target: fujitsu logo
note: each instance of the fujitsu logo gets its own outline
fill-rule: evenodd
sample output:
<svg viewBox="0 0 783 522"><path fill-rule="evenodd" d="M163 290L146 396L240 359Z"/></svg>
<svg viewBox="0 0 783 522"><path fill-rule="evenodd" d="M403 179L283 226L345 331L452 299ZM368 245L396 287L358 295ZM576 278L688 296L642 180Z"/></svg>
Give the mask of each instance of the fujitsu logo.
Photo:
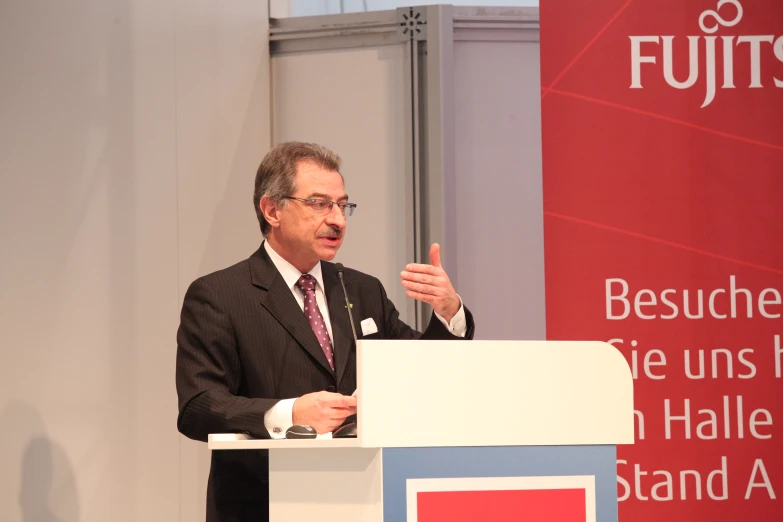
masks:
<svg viewBox="0 0 783 522"><path fill-rule="evenodd" d="M739 24L743 17L743 8L739 0L719 0L716 10L706 10L699 16L699 26L706 35L687 36L689 44L689 71L687 79L681 81L676 78L673 71L675 58L673 51L675 36L630 36L631 44L632 89L643 89L642 80L642 64L658 64L662 46L662 64L664 80L672 87L679 89L689 89L698 82L700 71L700 59L705 61L704 71L706 75L706 93L702 108L711 104L715 98L718 83L716 50L719 38L722 46L722 89L737 89L735 81L742 87L746 83L752 89L760 89L768 85L783 89L783 81L772 76L772 82L763 76L762 65L762 57L771 52L783 64L783 36L765 35L730 35L712 36L722 28L730 28ZM735 78L734 70L735 56L737 60L750 60L750 78ZM725 19L722 15L730 14L735 10L736 14L732 19ZM728 4L736 9L727 8L721 9ZM676 56L677 61L685 56ZM649 66L644 69L649 75ZM658 47L653 49L652 43Z"/></svg>

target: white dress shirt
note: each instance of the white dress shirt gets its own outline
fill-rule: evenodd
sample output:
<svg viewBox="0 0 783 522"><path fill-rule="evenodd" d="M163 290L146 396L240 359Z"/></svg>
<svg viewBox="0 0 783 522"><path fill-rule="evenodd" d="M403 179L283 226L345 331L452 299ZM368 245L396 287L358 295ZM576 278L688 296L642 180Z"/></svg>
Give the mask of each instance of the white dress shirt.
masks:
<svg viewBox="0 0 783 522"><path fill-rule="evenodd" d="M281 400L266 412L264 416L264 424L272 438L285 438L285 431L293 425L292 416L293 405L297 398ZM304 314L304 295L295 284L303 274L290 263L283 258L269 245L268 241L264 241L264 247L271 260L283 278ZM316 281L315 295L317 304L324 319L329 337L333 340L332 328L324 290L321 262L318 262L309 273ZM461 303L459 311L452 319L450 323L437 313L434 314L450 331L453 335L464 337L467 330L464 308ZM330 438L332 434L319 434L317 438Z"/></svg>

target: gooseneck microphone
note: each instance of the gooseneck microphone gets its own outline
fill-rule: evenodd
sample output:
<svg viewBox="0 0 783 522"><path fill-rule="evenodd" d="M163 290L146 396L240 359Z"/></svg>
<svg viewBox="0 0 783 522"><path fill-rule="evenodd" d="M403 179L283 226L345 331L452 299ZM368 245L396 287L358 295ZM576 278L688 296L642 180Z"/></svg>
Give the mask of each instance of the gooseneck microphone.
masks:
<svg viewBox="0 0 783 522"><path fill-rule="evenodd" d="M336 263L335 265L341 284L346 304L346 307L349 318L353 337L357 347L358 345L358 340L352 315L350 302L349 302L343 276L344 266L340 263ZM332 434L333 438L357 438L357 424L356 420L350 420L352 416L347 418L345 423L336 429Z"/></svg>
<svg viewBox="0 0 783 522"><path fill-rule="evenodd" d="M354 340L358 345L358 337L357 337L354 323L351 311L351 306L348 298L343 276L344 267L342 263L336 263L335 265L337 272L338 276L340 280L346 304L346 308L348 313L349 319Z"/></svg>

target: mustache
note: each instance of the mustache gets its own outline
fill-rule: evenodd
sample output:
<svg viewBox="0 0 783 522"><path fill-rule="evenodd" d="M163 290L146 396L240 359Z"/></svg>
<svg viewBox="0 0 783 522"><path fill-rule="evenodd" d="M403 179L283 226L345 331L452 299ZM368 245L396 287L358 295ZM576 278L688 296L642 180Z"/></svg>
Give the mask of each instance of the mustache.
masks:
<svg viewBox="0 0 783 522"><path fill-rule="evenodd" d="M340 238L343 237L343 231L338 229L332 228L331 227L323 232L319 232L316 237L336 237Z"/></svg>

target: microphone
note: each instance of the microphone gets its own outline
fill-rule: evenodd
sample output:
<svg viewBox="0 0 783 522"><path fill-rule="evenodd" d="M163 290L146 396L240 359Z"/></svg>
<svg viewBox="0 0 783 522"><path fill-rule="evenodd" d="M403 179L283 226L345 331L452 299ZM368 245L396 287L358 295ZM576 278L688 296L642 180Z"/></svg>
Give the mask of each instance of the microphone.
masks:
<svg viewBox="0 0 783 522"><path fill-rule="evenodd" d="M354 323L351 311L351 307L348 298L343 276L344 267L342 263L336 263L335 266L337 270L338 277L339 277L344 295L352 332L353 336L355 342L358 343L358 337L357 337Z"/></svg>
<svg viewBox="0 0 783 522"><path fill-rule="evenodd" d="M352 417L348 417L343 425L334 430L332 434L333 438L357 438L357 424L356 420L348 420ZM341 284L345 300L353 337L356 344L358 347L358 339L356 332L351 310L350 302L349 302L343 276L344 266L340 263L336 263L335 265Z"/></svg>

